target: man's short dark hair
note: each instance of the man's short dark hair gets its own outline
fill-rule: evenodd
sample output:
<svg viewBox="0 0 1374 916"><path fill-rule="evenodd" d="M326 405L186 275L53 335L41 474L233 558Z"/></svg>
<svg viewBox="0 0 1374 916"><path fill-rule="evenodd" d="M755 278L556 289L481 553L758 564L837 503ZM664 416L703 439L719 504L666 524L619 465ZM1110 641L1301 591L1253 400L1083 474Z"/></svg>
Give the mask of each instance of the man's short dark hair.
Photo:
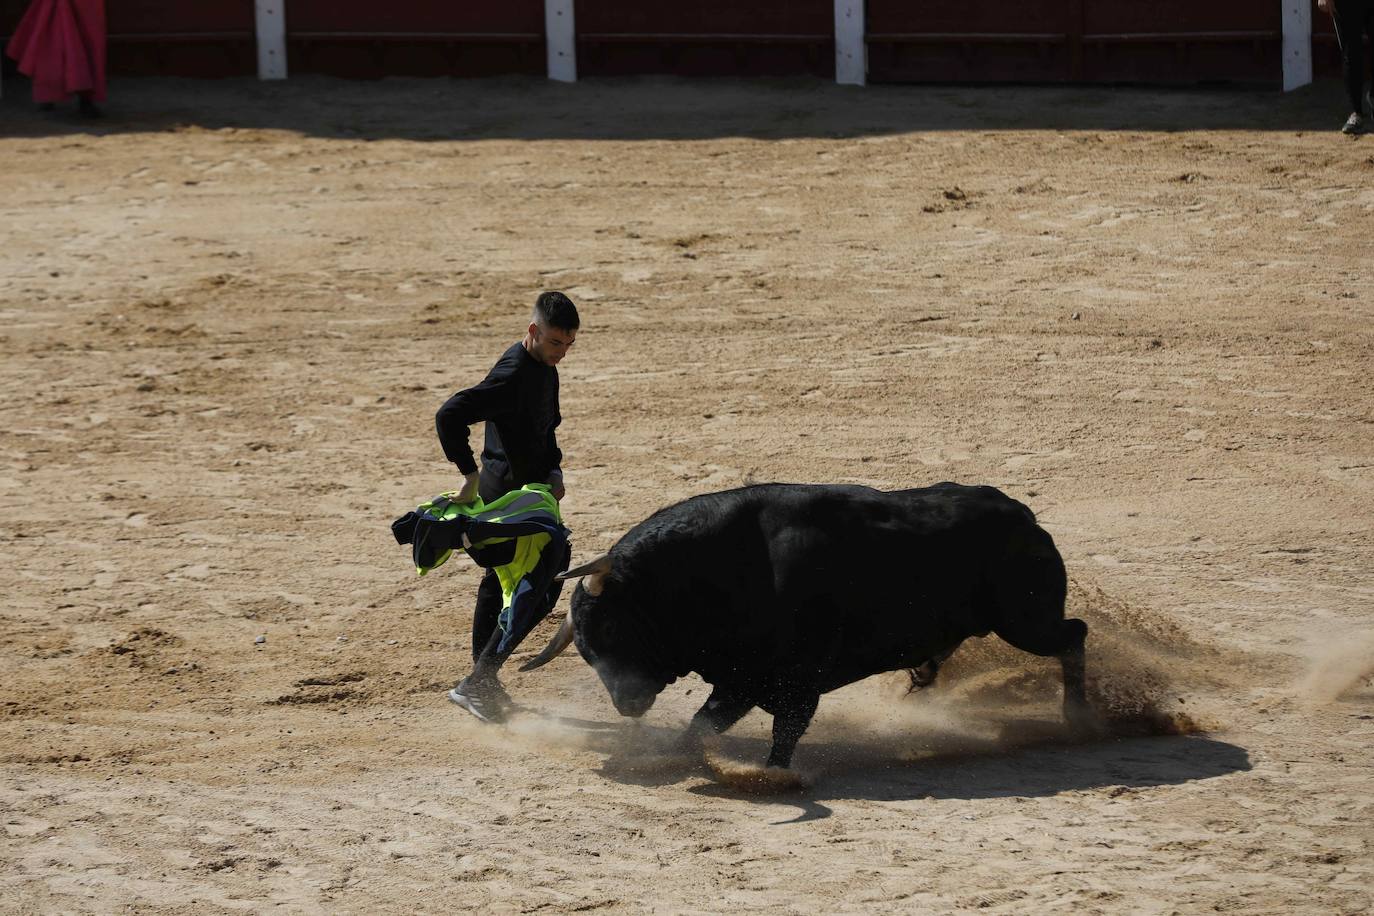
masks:
<svg viewBox="0 0 1374 916"><path fill-rule="evenodd" d="M563 293L558 291L547 291L540 294L536 301L533 319L550 327L568 331L576 331L581 324L575 304Z"/></svg>

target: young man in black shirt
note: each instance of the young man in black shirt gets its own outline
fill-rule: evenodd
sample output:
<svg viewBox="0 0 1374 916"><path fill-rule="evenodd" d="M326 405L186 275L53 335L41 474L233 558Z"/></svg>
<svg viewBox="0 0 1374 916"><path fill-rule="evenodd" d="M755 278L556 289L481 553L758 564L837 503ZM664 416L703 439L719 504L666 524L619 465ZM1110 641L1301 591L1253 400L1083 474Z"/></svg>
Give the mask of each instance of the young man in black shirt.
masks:
<svg viewBox="0 0 1374 916"><path fill-rule="evenodd" d="M562 292L545 292L539 295L524 339L508 348L480 384L454 394L437 412L436 427L444 453L465 477L457 502L470 502L479 495L486 503L528 483L548 483L555 498L563 499L562 456L554 433L560 422L558 365L574 343L580 322L575 304ZM501 721L512 703L496 676L513 646L504 655L496 652L501 635L497 625L504 600L497 574L489 570L480 582L473 624L474 672L449 691L448 698L484 721ZM469 441L469 426L485 420L485 437L480 474ZM556 601L561 587L556 582L547 595L550 607Z"/></svg>

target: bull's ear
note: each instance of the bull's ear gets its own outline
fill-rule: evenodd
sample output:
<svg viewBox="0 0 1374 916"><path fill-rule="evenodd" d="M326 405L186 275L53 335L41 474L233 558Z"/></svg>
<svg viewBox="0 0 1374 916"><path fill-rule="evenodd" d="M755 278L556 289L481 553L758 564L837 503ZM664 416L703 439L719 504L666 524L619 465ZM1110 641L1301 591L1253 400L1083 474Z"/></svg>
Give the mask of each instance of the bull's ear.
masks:
<svg viewBox="0 0 1374 916"><path fill-rule="evenodd" d="M595 596L599 595L604 587L605 578L613 569L611 557L607 554L601 556L594 560L560 574L556 577L562 581L575 578L588 577L584 587L588 594Z"/></svg>

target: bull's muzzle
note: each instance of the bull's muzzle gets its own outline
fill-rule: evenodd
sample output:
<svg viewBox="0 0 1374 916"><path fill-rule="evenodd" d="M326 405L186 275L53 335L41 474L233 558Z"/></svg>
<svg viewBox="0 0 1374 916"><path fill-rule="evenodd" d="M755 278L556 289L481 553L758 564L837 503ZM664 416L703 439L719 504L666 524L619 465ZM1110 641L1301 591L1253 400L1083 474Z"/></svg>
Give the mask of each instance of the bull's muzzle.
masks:
<svg viewBox="0 0 1374 916"><path fill-rule="evenodd" d="M623 716L634 718L643 717L654 704L656 697L653 693L646 695L634 695L627 697L612 696L612 700L617 712Z"/></svg>

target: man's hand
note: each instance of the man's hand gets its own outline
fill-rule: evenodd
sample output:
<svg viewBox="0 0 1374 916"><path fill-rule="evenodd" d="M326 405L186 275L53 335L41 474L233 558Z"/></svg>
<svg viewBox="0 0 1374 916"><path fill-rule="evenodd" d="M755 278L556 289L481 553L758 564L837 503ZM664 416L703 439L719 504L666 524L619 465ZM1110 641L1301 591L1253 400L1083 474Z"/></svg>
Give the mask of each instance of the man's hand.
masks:
<svg viewBox="0 0 1374 916"><path fill-rule="evenodd" d="M561 471L556 470L547 478L547 483L550 487L552 494L557 501L561 502L565 495L565 488Z"/></svg>
<svg viewBox="0 0 1374 916"><path fill-rule="evenodd" d="M1317 0L1317 7L1319 11L1334 16L1335 14L1336 4L1335 0Z"/></svg>
<svg viewBox="0 0 1374 916"><path fill-rule="evenodd" d="M468 504L474 502L478 496L479 482L479 472L474 472L464 476L464 483L455 501L457 504Z"/></svg>

